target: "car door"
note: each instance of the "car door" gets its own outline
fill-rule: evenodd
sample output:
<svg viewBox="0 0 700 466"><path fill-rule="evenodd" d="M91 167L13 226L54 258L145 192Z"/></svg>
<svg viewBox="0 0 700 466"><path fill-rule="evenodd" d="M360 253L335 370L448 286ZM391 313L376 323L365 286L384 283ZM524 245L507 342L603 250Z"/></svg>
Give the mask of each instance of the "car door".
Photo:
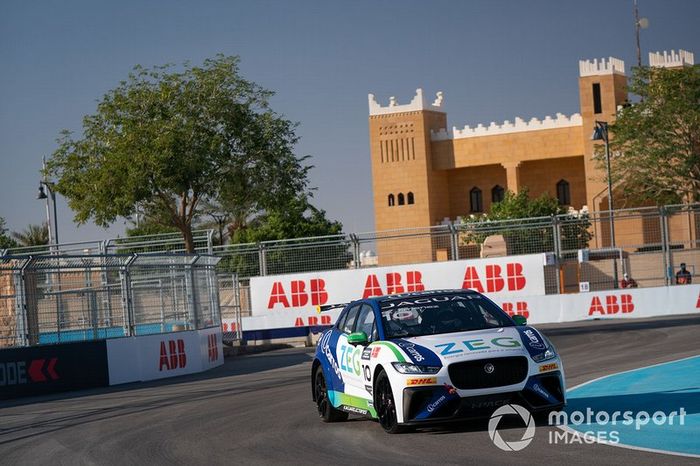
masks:
<svg viewBox="0 0 700 466"><path fill-rule="evenodd" d="M335 355L342 378L343 386L344 384L343 392L347 394L354 394L356 390L352 389L358 384L353 383L353 377L355 377L352 360L352 355L355 347L348 343L348 335L353 332L361 305L360 303L350 306L338 322L336 331L339 335L334 349Z"/></svg>
<svg viewBox="0 0 700 466"><path fill-rule="evenodd" d="M349 369L348 378L346 384L346 393L371 401L372 399L372 369L369 362L369 349L365 352L368 344L377 339L377 334L375 313L371 305L366 303L362 303L359 308L356 320L351 333L364 332L368 338L367 344L363 345L350 345L346 352L346 358L345 362Z"/></svg>

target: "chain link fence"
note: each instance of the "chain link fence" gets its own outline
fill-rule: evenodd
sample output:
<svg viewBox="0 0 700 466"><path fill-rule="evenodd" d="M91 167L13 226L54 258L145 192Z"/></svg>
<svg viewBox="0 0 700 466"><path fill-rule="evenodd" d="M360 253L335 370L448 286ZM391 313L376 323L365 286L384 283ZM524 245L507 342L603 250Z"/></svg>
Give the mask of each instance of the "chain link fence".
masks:
<svg viewBox="0 0 700 466"><path fill-rule="evenodd" d="M58 255L19 256L9 255L0 257L0 348L130 336L214 327L221 325L220 299L216 266L220 259L212 256L173 254L127 254L75 255Z"/></svg>

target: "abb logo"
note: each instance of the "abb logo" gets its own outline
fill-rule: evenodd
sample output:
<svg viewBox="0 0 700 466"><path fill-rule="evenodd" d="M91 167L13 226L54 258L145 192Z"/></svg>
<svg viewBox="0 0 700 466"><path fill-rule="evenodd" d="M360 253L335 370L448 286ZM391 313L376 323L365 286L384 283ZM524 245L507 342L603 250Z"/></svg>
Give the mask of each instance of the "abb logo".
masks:
<svg viewBox="0 0 700 466"><path fill-rule="evenodd" d="M327 315L321 315L319 321L319 316L308 316L306 321L306 323L302 317L297 317L295 321L295 327L311 326L326 325L332 325L331 316Z"/></svg>
<svg viewBox="0 0 700 466"><path fill-rule="evenodd" d="M222 325L222 331L227 332L228 332L230 328L230 331L233 332L237 331L237 326L236 322L229 323L225 322L223 322Z"/></svg>
<svg viewBox="0 0 700 466"><path fill-rule="evenodd" d="M219 358L219 351L216 334L212 334L208 336L208 358L210 362L216 362Z"/></svg>
<svg viewBox="0 0 700 466"><path fill-rule="evenodd" d="M502 305L503 310L511 317L515 315L520 315L528 319L529 315L528 303L523 301L519 302L504 302Z"/></svg>
<svg viewBox="0 0 700 466"><path fill-rule="evenodd" d="M297 280L291 281L290 286L291 307L300 307L305 306L309 303L314 306L326 304L328 300L328 295L325 289L325 281L322 279L310 279L308 289L307 293L307 283L302 280ZM285 308L290 308L290 301L284 288L282 282L274 282L272 288L268 302L268 309L273 309L276 305L280 304Z"/></svg>
<svg viewBox="0 0 700 466"><path fill-rule="evenodd" d="M487 292L491 293L503 291L505 287L509 291L518 291L523 289L526 284L526 279L523 273L523 265L519 263L507 263L504 278L502 266L496 265L485 265L485 278L486 288L484 288L481 277L479 275L476 267L472 266L468 266L465 271L462 289L472 289L482 293Z"/></svg>
<svg viewBox="0 0 700 466"><path fill-rule="evenodd" d="M179 368L185 368L186 366L187 360L185 348L185 344L183 339L161 341L160 346L160 354L159 371L168 370L173 370Z"/></svg>
<svg viewBox="0 0 700 466"><path fill-rule="evenodd" d="M366 279L363 294L363 299L373 296L382 296L386 294L393 294L420 291L424 291L425 287L422 281L422 274L417 271L408 271L404 282L400 273L393 272L385 274L386 282L386 293L384 293L379 282L377 274L369 274Z"/></svg>
<svg viewBox="0 0 700 466"><path fill-rule="evenodd" d="M629 313L633 312L635 307L633 302L632 295L626 294L621 295L611 295L605 296L605 306L603 306L600 298L596 296L593 296L589 308L588 315L591 316L595 314L606 315L606 314Z"/></svg>

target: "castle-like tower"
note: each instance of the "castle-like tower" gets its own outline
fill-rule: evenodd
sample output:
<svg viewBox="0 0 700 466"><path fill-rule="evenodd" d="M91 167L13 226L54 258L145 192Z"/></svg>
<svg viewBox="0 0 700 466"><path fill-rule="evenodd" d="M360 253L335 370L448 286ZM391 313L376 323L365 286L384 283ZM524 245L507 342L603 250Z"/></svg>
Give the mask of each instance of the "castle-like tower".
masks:
<svg viewBox="0 0 700 466"><path fill-rule="evenodd" d="M492 203L501 200L506 189L516 192L526 186L533 197L547 192L562 204L579 210L585 206L594 211L607 210L607 186L604 175L593 160L594 144L591 137L596 121L613 122L618 107L627 101L625 65L622 60L611 57L607 59L579 61L579 85L580 113L525 119L517 117L512 121L447 129L447 115L442 111L443 93L438 91L434 99L427 99L420 88L408 104L399 104L393 96L386 107L381 105L369 94L369 127L376 230L387 230L433 226L445 220L489 211ZM450 258L451 251L427 237L422 239L410 239L411 245L397 241L377 242L378 261L383 265L398 261L426 262ZM693 54L682 50L677 53L649 53L650 66L678 67L694 63ZM598 247L606 246L610 236L604 231L596 231Z"/></svg>

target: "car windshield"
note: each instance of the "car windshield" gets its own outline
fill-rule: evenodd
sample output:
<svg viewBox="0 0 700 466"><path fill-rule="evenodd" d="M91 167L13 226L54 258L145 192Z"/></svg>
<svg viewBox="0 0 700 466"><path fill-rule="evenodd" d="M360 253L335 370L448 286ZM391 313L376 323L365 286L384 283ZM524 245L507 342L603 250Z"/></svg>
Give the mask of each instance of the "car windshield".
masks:
<svg viewBox="0 0 700 466"><path fill-rule="evenodd" d="M410 296L403 298L393 298L385 300L381 304L383 326L386 338L400 338L458 332L513 326L514 324L500 308L482 295L465 293L461 294L426 296Z"/></svg>

